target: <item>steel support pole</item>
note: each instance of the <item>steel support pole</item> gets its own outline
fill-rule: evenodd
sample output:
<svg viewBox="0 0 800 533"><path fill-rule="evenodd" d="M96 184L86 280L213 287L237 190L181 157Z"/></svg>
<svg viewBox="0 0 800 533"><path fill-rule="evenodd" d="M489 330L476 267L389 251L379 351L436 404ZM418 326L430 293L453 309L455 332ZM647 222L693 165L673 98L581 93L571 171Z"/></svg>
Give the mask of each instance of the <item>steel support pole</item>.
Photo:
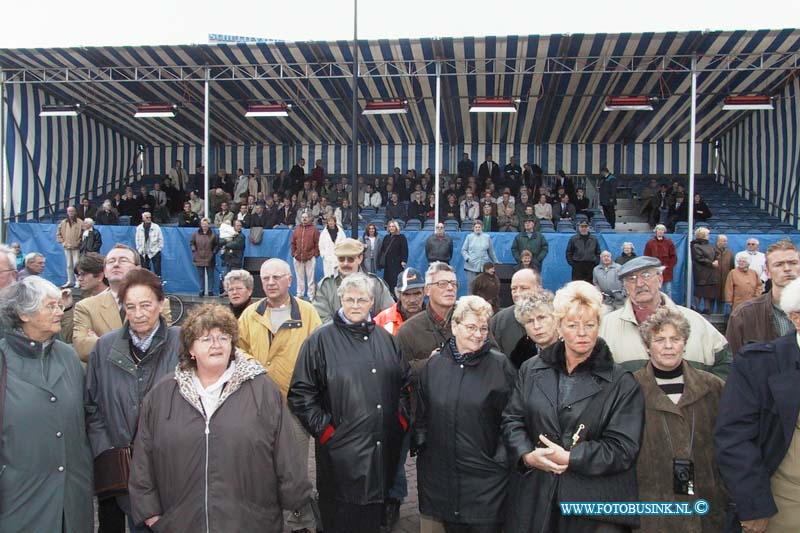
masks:
<svg viewBox="0 0 800 533"><path fill-rule="evenodd" d="M352 145L350 170L352 191L351 198L351 209L352 215L351 219L352 229L351 237L357 239L358 237L359 215L358 199L359 199L358 181L357 177L358 171L357 167L358 161L358 57L357 8L358 0L354 0L354 36L352 53L353 57L352 76L352 130L351 141Z"/></svg>
<svg viewBox="0 0 800 533"><path fill-rule="evenodd" d="M439 212L440 194L441 186L440 182L441 166L441 134L440 130L441 124L441 62L436 62L436 91L435 114L435 217L435 225L439 223Z"/></svg>
<svg viewBox="0 0 800 533"><path fill-rule="evenodd" d="M6 148L5 135L6 115L4 73L0 69L0 242L5 242L6 230L5 220L6 216L5 212L7 191L6 190Z"/></svg>
<svg viewBox="0 0 800 533"><path fill-rule="evenodd" d="M688 207L688 233L686 241L687 254L686 291L686 307L692 307L692 291L693 287L692 270L692 253L691 244L694 234L694 223L693 202L695 187L695 151L696 129L696 106L697 74L697 58L693 55L692 62L691 85L691 103L689 161L689 196L686 200Z"/></svg>
<svg viewBox="0 0 800 533"><path fill-rule="evenodd" d="M209 110L210 106L209 101L209 69L206 69L206 73L204 85L204 140L203 155L204 177L204 213L206 218L210 218L209 213L209 198L210 194L209 187L209 119ZM208 295L211 291L211 287L208 286L208 275L204 273L201 289ZM222 287L220 287L220 295L222 292Z"/></svg>

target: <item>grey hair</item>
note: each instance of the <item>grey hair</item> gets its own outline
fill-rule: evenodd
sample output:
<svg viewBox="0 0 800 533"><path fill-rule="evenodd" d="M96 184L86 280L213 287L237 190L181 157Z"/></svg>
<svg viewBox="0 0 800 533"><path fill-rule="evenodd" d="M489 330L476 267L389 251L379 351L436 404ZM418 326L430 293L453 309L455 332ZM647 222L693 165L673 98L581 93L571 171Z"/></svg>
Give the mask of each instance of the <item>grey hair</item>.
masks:
<svg viewBox="0 0 800 533"><path fill-rule="evenodd" d="M27 254L26 253L24 263L26 266L33 261L38 257L44 257L44 255L40 253L36 252L31 252Z"/></svg>
<svg viewBox="0 0 800 533"><path fill-rule="evenodd" d="M800 278L798 278L793 280L785 287L781 290L780 307L786 314L800 311Z"/></svg>
<svg viewBox="0 0 800 533"><path fill-rule="evenodd" d="M739 251L735 256L735 262L738 263L739 259L742 258L746 259L748 264L752 263L751 262L751 258L747 251Z"/></svg>
<svg viewBox="0 0 800 533"><path fill-rule="evenodd" d="M625 241L627 242L623 242L621 249L623 253L626 246L630 246L632 254L634 251L635 253L635 246L633 242Z"/></svg>
<svg viewBox="0 0 800 533"><path fill-rule="evenodd" d="M235 282L241 282L247 289L252 291L254 286L254 278L247 270L236 269L238 270L233 270L224 276L224 287L227 292L230 285Z"/></svg>
<svg viewBox="0 0 800 533"><path fill-rule="evenodd" d="M16 255L13 249L9 246L4 244L0 244L0 258L4 257L8 264L7 268L16 268Z"/></svg>
<svg viewBox="0 0 800 533"><path fill-rule="evenodd" d="M696 239L704 239L708 238L710 234L710 230L706 227L702 226L701 227L697 227L694 233Z"/></svg>
<svg viewBox="0 0 800 533"><path fill-rule="evenodd" d="M107 199L103 201L103 207L107 207L105 206L111 207L111 201Z"/></svg>
<svg viewBox="0 0 800 533"><path fill-rule="evenodd" d="M30 276L17 283L14 283L0 291L0 323L9 328L19 328L22 324L21 316L31 316L40 310L45 299L49 297L61 300L61 292L54 284L38 276Z"/></svg>
<svg viewBox="0 0 800 533"><path fill-rule="evenodd" d="M87 224L92 225L94 224L94 220L91 218L89 217L87 217L83 219L83 222Z"/></svg>
<svg viewBox="0 0 800 533"><path fill-rule="evenodd" d="M665 232L666 234L667 230L667 229L665 225L663 224L657 224L654 228L654 232L656 232L659 230L661 230Z"/></svg>
<svg viewBox="0 0 800 533"><path fill-rule="evenodd" d="M478 318L488 322L492 314L492 306L486 300L479 296L473 295L469 295L458 298L452 316L452 321L458 324L462 323L468 314L473 314Z"/></svg>
<svg viewBox="0 0 800 533"><path fill-rule="evenodd" d="M425 281L426 285L433 283L433 277L436 273L441 272L450 272L455 273L455 270L448 264L441 261L435 261L429 265L425 275Z"/></svg>
<svg viewBox="0 0 800 533"><path fill-rule="evenodd" d="M666 326L671 325L686 343L691 333L690 322L679 312L665 307L661 307L644 322L639 327L639 333L645 345L649 350L653 336L662 331Z"/></svg>
<svg viewBox="0 0 800 533"><path fill-rule="evenodd" d="M364 292L369 295L369 299L373 300L374 281L366 274L359 272L350 275L344 278L337 290L337 296L341 299L345 293L351 290L356 290Z"/></svg>
<svg viewBox="0 0 800 533"><path fill-rule="evenodd" d="M524 325L536 311L541 309L552 315L554 310L553 305L554 293L544 289L541 292L529 295L524 295L519 301L514 304L514 316L519 324Z"/></svg>

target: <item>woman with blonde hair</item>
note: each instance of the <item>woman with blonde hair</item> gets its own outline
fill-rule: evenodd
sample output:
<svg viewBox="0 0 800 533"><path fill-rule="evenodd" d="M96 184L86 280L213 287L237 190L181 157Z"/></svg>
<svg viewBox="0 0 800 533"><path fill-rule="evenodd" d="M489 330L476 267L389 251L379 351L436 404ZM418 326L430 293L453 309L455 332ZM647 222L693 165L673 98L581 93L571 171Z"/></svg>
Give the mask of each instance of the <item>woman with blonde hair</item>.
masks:
<svg viewBox="0 0 800 533"><path fill-rule="evenodd" d="M698 227L695 231L695 238L691 243L694 289L694 299L696 310L705 314L710 314L713 300L719 295L719 289L718 252L714 245L709 242L709 229L705 227ZM701 309L701 299L703 305Z"/></svg>
<svg viewBox="0 0 800 533"><path fill-rule="evenodd" d="M323 261L323 268L324 276L329 276L335 273L335 269L338 264L337 258L334 252L335 245L347 238L343 229L339 224L335 216L329 216L326 222L326 227L321 231L319 239L319 245L320 256Z"/></svg>

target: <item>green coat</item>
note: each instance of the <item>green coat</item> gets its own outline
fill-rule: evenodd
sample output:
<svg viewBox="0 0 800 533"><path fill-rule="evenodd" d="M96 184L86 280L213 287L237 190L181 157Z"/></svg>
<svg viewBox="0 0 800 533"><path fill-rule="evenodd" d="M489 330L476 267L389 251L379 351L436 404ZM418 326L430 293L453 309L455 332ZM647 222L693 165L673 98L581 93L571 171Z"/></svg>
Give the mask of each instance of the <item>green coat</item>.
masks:
<svg viewBox="0 0 800 533"><path fill-rule="evenodd" d="M533 232L531 238L522 230L515 238L512 245L512 255L518 264L520 261L520 255L523 250L529 250L533 257L532 262L538 271L541 271L541 266L550 249L547 241L541 232L537 231Z"/></svg>
<svg viewBox="0 0 800 533"><path fill-rule="evenodd" d="M85 427L83 403L84 375L80 360L71 346L57 340L46 346L32 341L17 332L8 332L0 345L7 362L7 382L5 398L2 441L0 447L0 532L55 532L82 533L93 530L93 489L92 458Z"/></svg>

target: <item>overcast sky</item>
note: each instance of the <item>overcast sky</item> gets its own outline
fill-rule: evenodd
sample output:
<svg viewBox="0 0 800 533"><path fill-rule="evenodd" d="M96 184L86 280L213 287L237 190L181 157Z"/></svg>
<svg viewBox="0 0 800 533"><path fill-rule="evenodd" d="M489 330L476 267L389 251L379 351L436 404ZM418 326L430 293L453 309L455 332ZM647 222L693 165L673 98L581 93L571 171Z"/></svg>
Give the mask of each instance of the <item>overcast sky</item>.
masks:
<svg viewBox="0 0 800 533"><path fill-rule="evenodd" d="M209 33L260 37L295 41L353 39L353 0L197 0L192 2L169 0L136 0L124 3L111 0L10 0L2 4L3 29L0 33L0 48L35 47L207 43ZM758 3L751 0L670 0L659 2L636 0L569 0L565 1L505 0L476 1L472 0L360 0L358 7L359 38L379 38L549 34L562 33L608 33L657 31L778 29L800 26L800 0L779 0Z"/></svg>

